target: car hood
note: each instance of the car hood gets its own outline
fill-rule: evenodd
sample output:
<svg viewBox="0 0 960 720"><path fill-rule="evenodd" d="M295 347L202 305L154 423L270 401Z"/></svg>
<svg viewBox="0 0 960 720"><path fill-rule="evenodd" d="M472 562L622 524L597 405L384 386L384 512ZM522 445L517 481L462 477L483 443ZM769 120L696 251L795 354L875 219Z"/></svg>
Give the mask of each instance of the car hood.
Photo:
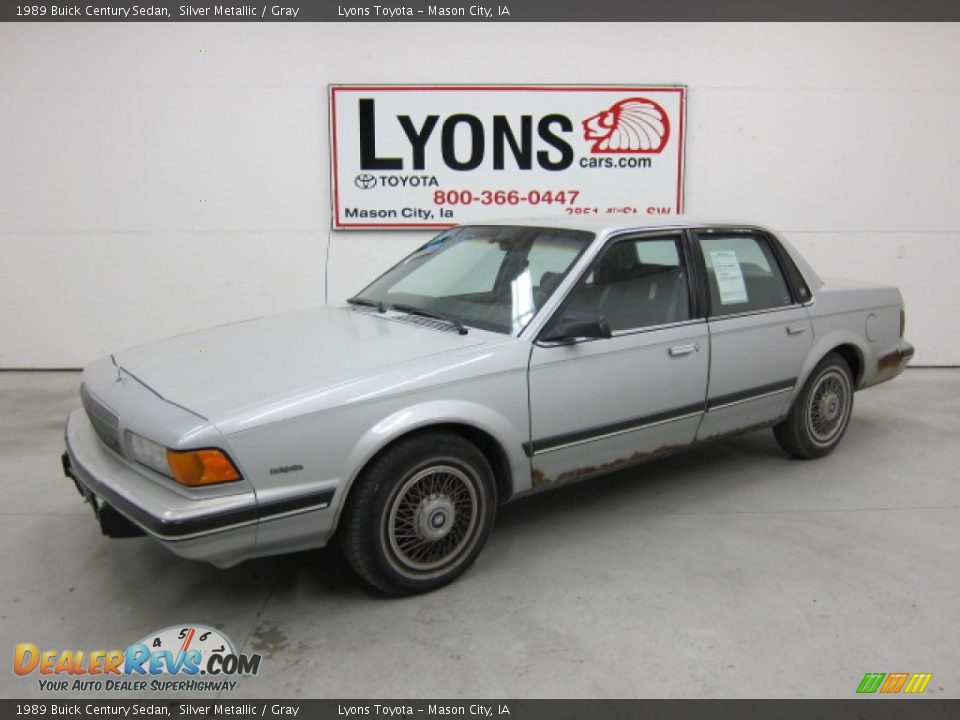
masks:
<svg viewBox="0 0 960 720"><path fill-rule="evenodd" d="M162 398L211 420L228 413L299 391L333 387L394 370L401 364L500 340L504 337L472 328L466 336L437 326L434 322L395 313L385 315L351 308L317 308L220 326L129 349L113 356L117 365Z"/></svg>

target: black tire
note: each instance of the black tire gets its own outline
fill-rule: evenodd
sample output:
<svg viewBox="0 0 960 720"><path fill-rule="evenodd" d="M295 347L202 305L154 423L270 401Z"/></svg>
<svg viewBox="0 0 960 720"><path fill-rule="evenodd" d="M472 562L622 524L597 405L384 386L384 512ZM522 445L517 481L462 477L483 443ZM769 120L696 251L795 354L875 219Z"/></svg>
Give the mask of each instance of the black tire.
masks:
<svg viewBox="0 0 960 720"><path fill-rule="evenodd" d="M497 506L496 487L492 470L485 456L476 446L457 434L431 431L417 434L399 442L374 459L361 473L350 492L340 525L340 543L347 561L364 581L376 589L392 596L425 592L447 584L464 572L479 554L493 525Z"/></svg>
<svg viewBox="0 0 960 720"><path fill-rule="evenodd" d="M813 370L800 393L795 400L786 419L772 429L780 447L795 457L803 459L819 458L829 454L840 442L848 426L853 406L854 387L852 373L845 359L838 354L831 352L824 357Z"/></svg>

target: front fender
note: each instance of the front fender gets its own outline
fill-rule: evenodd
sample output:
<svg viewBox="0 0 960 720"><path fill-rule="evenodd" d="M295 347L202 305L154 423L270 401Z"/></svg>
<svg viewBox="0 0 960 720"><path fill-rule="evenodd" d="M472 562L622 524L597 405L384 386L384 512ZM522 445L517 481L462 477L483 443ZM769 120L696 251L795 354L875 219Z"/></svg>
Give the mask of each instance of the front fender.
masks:
<svg viewBox="0 0 960 720"><path fill-rule="evenodd" d="M528 488L532 485L529 460L523 451L522 444L527 438L528 430L510 419L486 406L471 401L450 399L426 401L394 411L367 430L346 456L341 476L345 482L342 495L346 497L360 472L378 453L395 441L412 432L434 426L449 424L464 425L483 432L493 438L503 450L510 468L513 494ZM344 505L342 501L337 512L337 523Z"/></svg>

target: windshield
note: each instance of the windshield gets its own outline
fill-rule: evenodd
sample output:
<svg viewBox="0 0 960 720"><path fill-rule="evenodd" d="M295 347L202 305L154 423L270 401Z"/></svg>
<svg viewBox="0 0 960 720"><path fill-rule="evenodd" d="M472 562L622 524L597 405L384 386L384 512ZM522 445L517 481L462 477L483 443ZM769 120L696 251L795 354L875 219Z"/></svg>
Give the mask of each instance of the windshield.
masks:
<svg viewBox="0 0 960 720"><path fill-rule="evenodd" d="M464 226L442 233L393 267L352 299L386 309L398 305L403 312L415 309L443 316L465 325L507 334L519 334L556 289L571 267L595 236L588 232L544 228L493 226Z"/></svg>

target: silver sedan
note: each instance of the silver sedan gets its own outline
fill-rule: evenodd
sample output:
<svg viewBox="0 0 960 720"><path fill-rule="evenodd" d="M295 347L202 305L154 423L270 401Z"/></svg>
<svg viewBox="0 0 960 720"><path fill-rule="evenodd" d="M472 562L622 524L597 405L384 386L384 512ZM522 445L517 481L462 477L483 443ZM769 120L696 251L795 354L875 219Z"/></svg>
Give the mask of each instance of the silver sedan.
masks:
<svg viewBox="0 0 960 720"><path fill-rule="evenodd" d="M855 391L895 377L914 354L904 337L903 301L896 287L821 279L789 245L772 233L749 223L711 223L678 217L637 225L572 219L455 227L429 241L342 305L245 321L129 349L94 362L84 371L80 393L83 406L68 417L63 469L95 511L104 533L116 537L147 534L181 556L228 566L252 557L322 547L336 537L353 569L370 585L392 595L425 591L454 580L477 557L492 527L500 502L616 469L716 438L770 426L784 451L799 458L818 458L838 446L850 419Z"/></svg>

